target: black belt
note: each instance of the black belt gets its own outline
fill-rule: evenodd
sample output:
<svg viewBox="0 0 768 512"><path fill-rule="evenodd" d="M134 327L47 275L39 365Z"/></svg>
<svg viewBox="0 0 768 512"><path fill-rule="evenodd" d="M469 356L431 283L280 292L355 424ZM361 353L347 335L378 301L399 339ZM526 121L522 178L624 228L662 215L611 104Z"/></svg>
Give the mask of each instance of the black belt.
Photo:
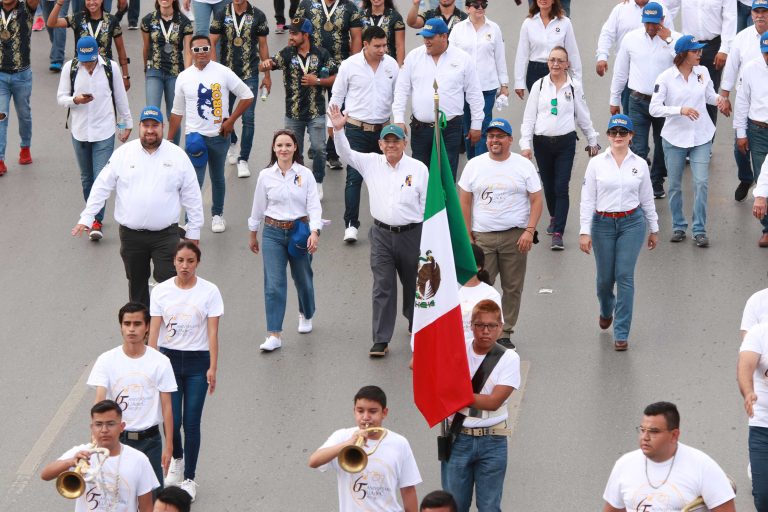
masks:
<svg viewBox="0 0 768 512"><path fill-rule="evenodd" d="M164 232L172 230L178 230L178 223L174 223L169 226L160 230L137 229L133 229L123 225L120 225L120 227L129 231L138 232L148 232L157 233Z"/></svg>
<svg viewBox="0 0 768 512"><path fill-rule="evenodd" d="M125 440L138 441L154 437L160 434L160 430L158 425L155 425L143 431L124 431L121 435L121 440Z"/></svg>
<svg viewBox="0 0 768 512"><path fill-rule="evenodd" d="M399 233L411 230L419 226L421 226L422 222L415 223L399 226L391 226L374 219L374 225L382 229L395 233Z"/></svg>
<svg viewBox="0 0 768 512"><path fill-rule="evenodd" d="M699 40L696 42L707 44L707 45L715 43L720 43L721 41L721 36L719 35L714 38L710 40Z"/></svg>
<svg viewBox="0 0 768 512"><path fill-rule="evenodd" d="M647 95L634 90L630 90L630 96L649 102L651 101L652 97L651 95Z"/></svg>
<svg viewBox="0 0 768 512"><path fill-rule="evenodd" d="M30 69L30 66L26 66L19 69L8 70L0 69L0 73L12 74L16 74L27 70Z"/></svg>
<svg viewBox="0 0 768 512"><path fill-rule="evenodd" d="M411 118L410 125L414 128L434 128L434 122L423 122L419 120L412 116ZM455 122L459 122L462 120L462 116L455 116L447 121L447 125Z"/></svg>
<svg viewBox="0 0 768 512"><path fill-rule="evenodd" d="M575 131L566 134L555 136L538 135L534 135L534 139L538 138L539 139L544 139L548 141L555 142L559 141L559 140L575 136L578 141L578 137Z"/></svg>

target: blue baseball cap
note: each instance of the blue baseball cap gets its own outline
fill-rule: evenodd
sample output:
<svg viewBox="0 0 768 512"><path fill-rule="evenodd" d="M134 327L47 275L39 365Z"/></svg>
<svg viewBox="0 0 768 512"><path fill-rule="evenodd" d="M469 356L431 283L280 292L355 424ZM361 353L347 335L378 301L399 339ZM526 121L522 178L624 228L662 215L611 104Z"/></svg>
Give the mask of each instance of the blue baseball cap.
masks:
<svg viewBox="0 0 768 512"><path fill-rule="evenodd" d="M608 125L608 130L615 128L624 128L630 131L634 131L633 126L632 120L627 116L623 114L617 114L610 117Z"/></svg>
<svg viewBox="0 0 768 512"><path fill-rule="evenodd" d="M658 3L654 2L650 2L643 8L642 15L642 23L653 23L657 24L661 23L664 16L663 7ZM768 0L761 0L767 2Z"/></svg>
<svg viewBox="0 0 768 512"><path fill-rule="evenodd" d="M447 26L444 20L440 17L436 17L430 19L426 21L421 31L416 34L420 36L429 38L439 34L447 34L449 31Z"/></svg>
<svg viewBox="0 0 768 512"><path fill-rule="evenodd" d="M289 32L299 32L309 34L311 35L313 32L313 27L311 23L308 19L304 18L294 18L291 23L287 28Z"/></svg>
<svg viewBox="0 0 768 512"><path fill-rule="evenodd" d="M752 10L759 9L768 9L768 0L753 0L751 7Z"/></svg>
<svg viewBox="0 0 768 512"><path fill-rule="evenodd" d="M77 58L79 62L92 62L98 60L98 45L95 39L91 36L84 36L79 39L77 45Z"/></svg>
<svg viewBox="0 0 768 512"><path fill-rule="evenodd" d="M762 53L768 53L768 31L761 36L760 41L760 48Z"/></svg>
<svg viewBox="0 0 768 512"><path fill-rule="evenodd" d="M143 121L149 119L156 121L163 124L163 117L162 113L158 107L151 105L147 105L142 111L140 115L140 121Z"/></svg>
<svg viewBox="0 0 768 512"><path fill-rule="evenodd" d="M185 149L194 167L201 167L205 166L208 160L208 153L207 146L201 134L197 132L191 132L185 135Z"/></svg>
<svg viewBox="0 0 768 512"><path fill-rule="evenodd" d="M675 46L675 50L676 54L678 54L687 51L697 50L702 48L707 45L704 43L697 42L693 35L683 35L676 41Z"/></svg>
<svg viewBox="0 0 768 512"><path fill-rule="evenodd" d="M510 124L506 119L500 118L495 118L490 121L487 127L486 132L492 129L498 129L511 136L513 132L512 128Z"/></svg>
<svg viewBox="0 0 768 512"><path fill-rule="evenodd" d="M380 134L380 139L384 139L388 135L393 135L402 140L406 138L404 131L401 127L394 124L390 124L383 128Z"/></svg>

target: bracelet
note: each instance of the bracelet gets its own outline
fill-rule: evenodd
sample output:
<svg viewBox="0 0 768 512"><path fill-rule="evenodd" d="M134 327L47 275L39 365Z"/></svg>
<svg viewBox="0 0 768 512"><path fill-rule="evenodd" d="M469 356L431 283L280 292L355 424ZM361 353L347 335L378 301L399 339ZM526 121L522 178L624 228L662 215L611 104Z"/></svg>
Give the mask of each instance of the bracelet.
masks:
<svg viewBox="0 0 768 512"><path fill-rule="evenodd" d="M130 78L130 75L125 75L124 74L123 79L130 80L131 76Z"/></svg>
<svg viewBox="0 0 768 512"><path fill-rule="evenodd" d="M527 232L532 229L531 233L532 235L535 230L536 229L532 227L528 227L523 230Z"/></svg>

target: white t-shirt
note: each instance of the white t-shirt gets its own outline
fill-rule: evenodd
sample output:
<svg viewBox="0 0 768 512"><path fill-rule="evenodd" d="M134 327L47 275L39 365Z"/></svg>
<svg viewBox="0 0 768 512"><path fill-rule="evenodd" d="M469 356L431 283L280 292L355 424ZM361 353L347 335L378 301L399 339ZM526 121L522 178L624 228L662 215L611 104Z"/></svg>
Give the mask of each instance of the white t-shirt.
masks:
<svg viewBox="0 0 768 512"><path fill-rule="evenodd" d="M158 347L187 351L209 351L209 342L207 328L207 320L211 317L221 317L224 312L223 301L217 285L198 277L195 285L189 289L181 289L175 283L175 278L171 278L155 286L151 295L150 312L153 317L162 317L163 327L158 337Z"/></svg>
<svg viewBox="0 0 768 512"><path fill-rule="evenodd" d="M181 72L176 79L174 99L172 113L179 115L186 116L185 127L185 133L197 132L206 136L217 136L224 120L229 117L229 96L230 92L234 94L240 99L253 98L253 94L248 86L229 68L214 61L210 61L202 71L193 65Z"/></svg>
<svg viewBox="0 0 768 512"><path fill-rule="evenodd" d="M640 449L624 454L615 464L608 481L603 497L606 502L615 508L630 511L659 512L678 511L699 496L703 497L706 505L710 510L736 497L727 477L714 460L700 450L679 443L671 473L670 468L673 458L660 464L647 459ZM648 484L648 478L656 487L663 482L669 473L667 481L656 490ZM648 475L646 478L645 465L646 458L648 462Z"/></svg>
<svg viewBox="0 0 768 512"><path fill-rule="evenodd" d="M369 440L365 449L369 454L376 447L375 452L368 457L368 464L361 473L349 473L341 469L336 458L318 469L324 472L330 467L336 470L340 512L364 511L369 512L399 512L404 510L398 501L399 490L404 487L415 486L422 481L417 465L408 441L402 436L390 430L377 447L378 440ZM339 429L331 435L321 448L336 445L350 438L358 427Z"/></svg>
<svg viewBox="0 0 768 512"><path fill-rule="evenodd" d="M749 419L749 425L768 428L768 380L768 324L759 324L749 329L743 340L740 348L740 352L747 351L754 352L761 355L753 377L753 382L754 392L758 395L758 400L753 406L753 417Z"/></svg>
<svg viewBox="0 0 768 512"><path fill-rule="evenodd" d="M497 303L501 309L501 297L498 291L493 287L485 283L481 282L475 286L462 286L459 290L459 299L462 315L464 333L465 341L471 342L474 336L471 327L471 319L472 311L475 305L482 300L489 299Z"/></svg>
<svg viewBox="0 0 768 512"><path fill-rule="evenodd" d="M86 384L93 387L103 386L107 391L106 398L116 401L123 410L123 420L126 424L126 431L141 431L163 422L161 407L160 392L177 392L177 385L170 361L167 357L156 350L147 346L144 355L138 358L130 358L125 354L121 345L100 355L96 361Z"/></svg>
<svg viewBox="0 0 768 512"><path fill-rule="evenodd" d="M148 493L160 486L153 469L145 454L129 446L122 445L120 455L108 457L102 468L103 481L105 489L99 485L99 476L92 482L86 482L85 492L76 501L75 512L135 512L138 508L138 497ZM90 446L85 444L74 447L63 454L58 460L63 460L73 457L78 451L87 450ZM110 510L110 503L114 498L116 485L115 480L119 473L118 502ZM92 454L90 461L91 467L95 467L99 458L99 454Z"/></svg>
<svg viewBox="0 0 768 512"><path fill-rule="evenodd" d="M462 190L473 193L472 210L472 231L479 232L505 231L514 227L526 228L530 215L530 205L528 194L541 190L541 183L535 167L529 160L512 152L508 159L502 162L495 161L486 153L469 160L464 169L458 183Z"/></svg>
<svg viewBox="0 0 768 512"><path fill-rule="evenodd" d="M747 301L743 313L740 330L747 331L755 325L768 320L768 288L755 292Z"/></svg>

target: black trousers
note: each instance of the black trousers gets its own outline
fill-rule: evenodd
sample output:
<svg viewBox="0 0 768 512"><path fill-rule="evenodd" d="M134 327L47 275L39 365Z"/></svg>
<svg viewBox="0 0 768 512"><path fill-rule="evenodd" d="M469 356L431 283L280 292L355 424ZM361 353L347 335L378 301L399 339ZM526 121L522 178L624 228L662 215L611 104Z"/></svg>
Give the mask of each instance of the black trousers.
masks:
<svg viewBox="0 0 768 512"><path fill-rule="evenodd" d="M150 275L150 261L154 267L153 277L159 283L176 276L176 272L173 263L174 253L179 241L178 225L174 224L163 230L159 231L145 231L133 230L121 225L119 231L121 245L120 250L129 284L129 300L142 303L149 307L149 289L148 282Z"/></svg>
<svg viewBox="0 0 768 512"><path fill-rule="evenodd" d="M285 9L285 0L273 0L273 3L275 14L276 23L286 25L286 19L284 15ZM299 0L290 0L289 13L289 19L292 20L298 7Z"/></svg>
<svg viewBox="0 0 768 512"><path fill-rule="evenodd" d="M708 43L702 50L700 64L706 67L712 80L715 92L718 92L720 86L722 71L715 69L714 63L714 59L719 49L721 42L720 36L719 36L709 41L700 41ZM707 104L706 106L709 117L716 126L718 110L716 106Z"/></svg>

